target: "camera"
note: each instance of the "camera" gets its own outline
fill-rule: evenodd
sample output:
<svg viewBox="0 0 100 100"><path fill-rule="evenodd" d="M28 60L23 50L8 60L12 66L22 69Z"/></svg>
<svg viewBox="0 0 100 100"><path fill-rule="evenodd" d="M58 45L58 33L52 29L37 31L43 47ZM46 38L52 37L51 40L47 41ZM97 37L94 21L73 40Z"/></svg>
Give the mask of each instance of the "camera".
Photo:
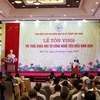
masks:
<svg viewBox="0 0 100 100"><path fill-rule="evenodd" d="M92 83L90 80L86 80L86 83L87 85L91 85Z"/></svg>

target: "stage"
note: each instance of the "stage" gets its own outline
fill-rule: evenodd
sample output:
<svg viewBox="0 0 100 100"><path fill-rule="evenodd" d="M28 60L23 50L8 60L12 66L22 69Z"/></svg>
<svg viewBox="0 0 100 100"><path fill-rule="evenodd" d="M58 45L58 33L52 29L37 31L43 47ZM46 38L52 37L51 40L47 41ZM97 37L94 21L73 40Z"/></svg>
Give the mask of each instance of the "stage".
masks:
<svg viewBox="0 0 100 100"><path fill-rule="evenodd" d="M38 71L33 71L21 72L22 71L18 72L20 75L20 76L24 76L26 78L30 78L30 81L33 81L31 82L36 81L45 81L46 78L48 78L46 77L50 75L50 72ZM89 75L92 75L97 76L97 73L99 72L95 71L89 71ZM71 73L72 72L66 71L65 70L64 74L69 77L70 77ZM56 76L60 76L61 74L61 72L59 71L54 71L54 73ZM80 72L79 75L82 76L84 72ZM15 72L12 72L12 75L15 75Z"/></svg>

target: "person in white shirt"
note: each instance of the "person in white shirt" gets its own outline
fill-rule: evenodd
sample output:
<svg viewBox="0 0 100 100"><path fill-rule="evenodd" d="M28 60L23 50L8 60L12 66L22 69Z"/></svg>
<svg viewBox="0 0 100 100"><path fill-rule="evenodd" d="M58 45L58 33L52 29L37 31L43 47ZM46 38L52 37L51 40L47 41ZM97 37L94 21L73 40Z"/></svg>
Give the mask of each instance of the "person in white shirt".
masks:
<svg viewBox="0 0 100 100"><path fill-rule="evenodd" d="M83 78L82 77L83 82L87 79L89 79L88 74L88 72L85 72Z"/></svg>
<svg viewBox="0 0 100 100"><path fill-rule="evenodd" d="M50 96L49 100L53 100L56 96L60 96L61 90L61 86L59 85L57 85L54 87L55 93L51 95Z"/></svg>
<svg viewBox="0 0 100 100"><path fill-rule="evenodd" d="M30 97L30 100L36 100L37 94L37 92L33 89L28 92L28 96Z"/></svg>
<svg viewBox="0 0 100 100"><path fill-rule="evenodd" d="M37 96L39 96L43 98L43 100L46 100L46 97L42 94L39 93L41 87L37 85L37 86L34 87L34 88L36 91L37 92Z"/></svg>

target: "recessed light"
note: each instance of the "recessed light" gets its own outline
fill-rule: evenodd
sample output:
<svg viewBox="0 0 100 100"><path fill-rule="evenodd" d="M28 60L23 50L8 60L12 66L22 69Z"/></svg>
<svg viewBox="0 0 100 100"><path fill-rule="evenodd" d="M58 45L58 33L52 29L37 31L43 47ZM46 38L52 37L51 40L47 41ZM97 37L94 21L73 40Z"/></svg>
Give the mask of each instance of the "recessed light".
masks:
<svg viewBox="0 0 100 100"><path fill-rule="evenodd" d="M29 16L32 17L32 15Z"/></svg>
<svg viewBox="0 0 100 100"><path fill-rule="evenodd" d="M78 3L79 3L79 1L75 1Z"/></svg>
<svg viewBox="0 0 100 100"><path fill-rule="evenodd" d="M94 10L95 9L90 10L93 12Z"/></svg>
<svg viewBox="0 0 100 100"><path fill-rule="evenodd" d="M51 20L49 18L46 20Z"/></svg>
<svg viewBox="0 0 100 100"><path fill-rule="evenodd" d="M99 4L99 2L95 2L95 4Z"/></svg>
<svg viewBox="0 0 100 100"><path fill-rule="evenodd" d="M62 15L65 17L67 15Z"/></svg>
<svg viewBox="0 0 100 100"><path fill-rule="evenodd" d="M69 4L66 6L71 6Z"/></svg>
<svg viewBox="0 0 100 100"><path fill-rule="evenodd" d="M15 4L13 1L12 4Z"/></svg>
<svg viewBox="0 0 100 100"><path fill-rule="evenodd" d="M22 0L14 0L15 3L20 4L22 3Z"/></svg>
<svg viewBox="0 0 100 100"><path fill-rule="evenodd" d="M25 5L21 6L24 7L25 7Z"/></svg>
<svg viewBox="0 0 100 100"><path fill-rule="evenodd" d="M1 14L3 12L1 11L0 11Z"/></svg>
<svg viewBox="0 0 100 100"><path fill-rule="evenodd" d="M24 18L23 20L25 20Z"/></svg>
<svg viewBox="0 0 100 100"><path fill-rule="evenodd" d="M40 7L35 7L38 8Z"/></svg>

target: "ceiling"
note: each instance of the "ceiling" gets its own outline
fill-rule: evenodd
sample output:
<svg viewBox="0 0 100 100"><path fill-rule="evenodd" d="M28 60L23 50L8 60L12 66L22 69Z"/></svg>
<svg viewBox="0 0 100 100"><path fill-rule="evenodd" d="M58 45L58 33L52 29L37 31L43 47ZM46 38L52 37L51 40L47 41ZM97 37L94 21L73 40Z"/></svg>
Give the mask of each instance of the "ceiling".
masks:
<svg viewBox="0 0 100 100"><path fill-rule="evenodd" d="M22 2L21 4L17 4L13 1L15 0L0 0L0 20L4 20L8 21L15 20L54 20L58 19L59 20L76 19L100 19L100 0L37 0L41 2L41 4L39 5L35 5L32 3L36 0L22 0ZM29 1L31 2L28 2Z"/></svg>

